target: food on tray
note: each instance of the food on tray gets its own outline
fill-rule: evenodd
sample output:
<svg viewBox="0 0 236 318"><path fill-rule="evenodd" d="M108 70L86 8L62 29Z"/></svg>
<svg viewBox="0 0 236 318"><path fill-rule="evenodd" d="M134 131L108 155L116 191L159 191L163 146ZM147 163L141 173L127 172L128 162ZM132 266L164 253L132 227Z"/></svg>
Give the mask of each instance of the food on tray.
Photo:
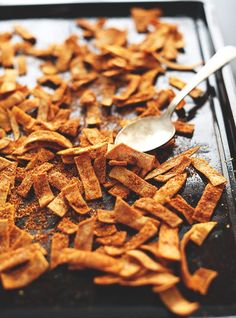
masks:
<svg viewBox="0 0 236 318"><path fill-rule="evenodd" d="M128 40L128 31L106 26L106 19L98 19L95 23L81 18L75 22L83 31L83 37L90 40L89 45L81 42L77 35L73 34L60 44L51 43L48 47L40 49L35 45L37 38L21 25L15 25L12 32L0 34L1 63L5 71L0 79L0 271L2 286L6 289L21 288L29 284L45 272L66 263L69 270L97 269L103 274L94 278L94 283L102 285L117 284L128 286L150 286L172 312L179 315L189 315L199 307L199 303L186 300L179 290L180 283L189 289L204 295L218 273L212 269L201 267L191 273L188 266L186 247L189 241L200 246L218 223L210 220L224 190L226 179L197 154L199 147L195 146L168 158L175 144L174 139L159 151L148 154L139 152L123 144L114 145L114 137L122 126L138 118L153 115L159 116L175 95L171 88L156 88L155 83L158 76L165 74L167 68L178 70L191 70L196 66L177 63L179 51L184 48L184 39L177 26L160 20L161 13L159 9L132 8L131 12L137 31L143 33L141 43L131 44ZM208 180L201 197L195 207L188 202L188 197L181 192L192 173L203 175ZM39 59L42 74L38 77L34 88L19 84L17 76L29 76L28 56ZM175 122L176 132L190 137L194 132L194 125L179 117ZM169 83L180 90L186 83L177 77L169 77ZM190 94L195 100L203 95L202 90L196 88ZM177 113L185 107L185 101L177 107ZM50 250L45 249L49 241L51 246ZM19 41L12 41L16 34ZM180 231L185 233L181 238Z"/></svg>

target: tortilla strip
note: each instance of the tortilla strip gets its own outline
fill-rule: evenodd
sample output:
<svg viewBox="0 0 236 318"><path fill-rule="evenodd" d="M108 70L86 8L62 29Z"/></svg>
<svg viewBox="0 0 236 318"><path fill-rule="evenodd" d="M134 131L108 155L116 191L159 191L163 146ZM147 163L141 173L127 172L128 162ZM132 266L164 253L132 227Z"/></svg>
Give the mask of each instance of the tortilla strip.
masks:
<svg viewBox="0 0 236 318"><path fill-rule="evenodd" d="M14 51L14 47L11 42L6 42L1 44L1 63L4 68L10 68L12 67L14 63L13 64L15 52Z"/></svg>
<svg viewBox="0 0 236 318"><path fill-rule="evenodd" d="M177 133L185 135L190 135L190 136L194 133L195 127L195 125L193 124L191 124L184 122L178 120L178 121L173 122Z"/></svg>
<svg viewBox="0 0 236 318"><path fill-rule="evenodd" d="M37 120L40 121L47 121L48 119L49 105L45 100L41 99L39 103L37 114Z"/></svg>
<svg viewBox="0 0 236 318"><path fill-rule="evenodd" d="M176 214L172 212L161 204L155 201L154 199L150 198L142 198L135 201L134 206L140 209L142 209L153 215L162 221L166 223L171 227L176 227L183 222L181 218L179 218Z"/></svg>
<svg viewBox="0 0 236 318"><path fill-rule="evenodd" d="M19 139L20 135L20 129L15 117L15 114L11 111L8 109L7 108L8 115L14 137L15 140Z"/></svg>
<svg viewBox="0 0 236 318"><path fill-rule="evenodd" d="M160 258L163 258L172 261L180 261L181 257L180 252L179 243L178 228L172 228L165 224L162 224L160 228L159 234L158 247L158 253Z"/></svg>
<svg viewBox="0 0 236 318"><path fill-rule="evenodd" d="M78 227L74 241L74 248L79 250L92 251L93 242L94 230L96 218L94 217L92 217L83 221L78 224Z"/></svg>
<svg viewBox="0 0 236 318"><path fill-rule="evenodd" d="M60 192L47 206L51 212L52 211L55 214L59 216L59 217L63 217L67 212L69 208L66 199L65 200L63 192Z"/></svg>
<svg viewBox="0 0 236 318"><path fill-rule="evenodd" d="M201 246L208 235L213 229L217 224L217 222L209 222L205 223L195 224L192 232L190 237L191 241L192 241L199 246Z"/></svg>
<svg viewBox="0 0 236 318"><path fill-rule="evenodd" d="M156 192L153 198L156 201L161 204L164 204L180 190L183 186L187 178L187 173L183 173L172 178L164 185L158 190Z"/></svg>
<svg viewBox="0 0 236 318"><path fill-rule="evenodd" d="M69 218L65 217L64 217L59 223L57 227L62 233L69 235L74 234L77 230L78 229L78 225L71 221Z"/></svg>
<svg viewBox="0 0 236 318"><path fill-rule="evenodd" d="M191 148L184 152L174 157L163 163L157 168L150 172L145 178L145 180L148 180L153 178L158 175L162 174L177 166L181 163L183 156L191 157L194 153L198 151L200 147L198 145L197 147Z"/></svg>
<svg viewBox="0 0 236 318"><path fill-rule="evenodd" d="M199 308L199 303L195 302L190 302L188 301L184 298L176 287L171 287L170 289L160 292L159 295L162 301L169 310L173 313L180 316L186 316L190 315Z"/></svg>
<svg viewBox="0 0 236 318"><path fill-rule="evenodd" d="M148 29L149 24L154 20L158 18L162 15L162 11L159 9L153 8L155 9L145 9L138 7L134 7L131 9L131 13L132 17L134 20L137 31L138 32L146 32Z"/></svg>
<svg viewBox="0 0 236 318"><path fill-rule="evenodd" d="M48 179L50 184L54 187L58 189L58 190L62 190L62 188L68 185L69 179L62 173L58 171L54 171L56 172L49 173Z"/></svg>
<svg viewBox="0 0 236 318"><path fill-rule="evenodd" d="M212 184L208 183L195 209L195 211L193 215L193 219L199 222L206 222L210 220L212 215L213 214L217 204L224 190L225 186L224 184L221 184L217 186L213 186Z"/></svg>
<svg viewBox="0 0 236 318"><path fill-rule="evenodd" d="M23 129L30 129L34 126L35 122L35 119L29 115L24 112L23 110L16 106L14 106L12 110L12 113L15 118L16 122L22 126L23 126Z"/></svg>
<svg viewBox="0 0 236 318"><path fill-rule="evenodd" d="M79 266L84 268L88 268L100 270L105 272L114 273L119 273L123 265L121 261L117 259L110 257L110 256L95 252L88 251L84 251L71 248L66 248L62 250L60 254L59 259L60 264L63 264L67 263L71 265L74 265Z"/></svg>
<svg viewBox="0 0 236 318"><path fill-rule="evenodd" d="M123 160L124 161L115 160L111 160L107 163L111 166L127 166L128 162Z"/></svg>
<svg viewBox="0 0 236 318"><path fill-rule="evenodd" d="M13 225L12 225L10 229L10 249L12 250L17 249L21 247L26 247L26 246L31 244L33 240L33 236L31 235L27 232L18 228L17 226Z"/></svg>
<svg viewBox="0 0 236 318"><path fill-rule="evenodd" d="M119 95L115 95L113 98L113 102L115 103L121 101L127 100L137 89L140 82L141 78L139 75L135 75L131 74L133 75L126 75L125 80L128 80L128 84L124 87L126 87Z"/></svg>
<svg viewBox="0 0 236 318"><path fill-rule="evenodd" d="M128 194L129 196L130 191L127 187L122 184L118 183L116 184L108 190L108 193L112 195L112 196L119 197L123 199L123 198L127 198Z"/></svg>
<svg viewBox="0 0 236 318"><path fill-rule="evenodd" d="M156 187L148 183L137 175L131 171L123 167L119 167L117 166L111 169L109 176L113 178L123 184L128 188L143 197L152 197L155 193L157 189Z"/></svg>
<svg viewBox="0 0 236 318"><path fill-rule="evenodd" d="M17 193L21 196L25 198L30 190L33 184L33 178L34 174L39 174L44 173L50 170L53 166L51 163L45 163L41 165L32 170L30 174L29 172L24 178L21 183L18 187L17 189Z"/></svg>
<svg viewBox="0 0 236 318"><path fill-rule="evenodd" d="M120 161L125 161L129 164L136 165L141 168L146 169L149 171L154 167L155 157L155 156L144 153L137 151L126 145L121 143L122 144L115 145L111 150L107 152L106 157L108 159L110 159Z"/></svg>
<svg viewBox="0 0 236 318"><path fill-rule="evenodd" d="M78 187L77 183L73 182L75 183L70 184L62 189L62 192L68 203L75 211L76 213L80 214L84 214L88 213L91 209L89 208L87 204L84 200L82 196Z"/></svg>
<svg viewBox="0 0 236 318"><path fill-rule="evenodd" d="M166 268L152 259L146 254L143 252L139 250L137 250L133 249L135 250L130 250L126 252L126 256L127 255L132 258L138 262L146 269L151 271L160 272L166 272L167 270L167 268Z"/></svg>
<svg viewBox="0 0 236 318"><path fill-rule="evenodd" d="M14 92L8 96L4 99L0 101L0 107L4 108L5 109L9 109L16 105L20 104L21 103L25 100L25 98L27 95L28 91L26 92L21 91L17 90L19 91Z"/></svg>
<svg viewBox="0 0 236 318"><path fill-rule="evenodd" d="M10 190L11 180L11 178L5 174L4 173L0 175L0 206L4 206L7 200L7 197Z"/></svg>
<svg viewBox="0 0 236 318"><path fill-rule="evenodd" d="M91 160L89 156L85 154L79 156L74 158L76 165L77 169L84 187L85 192L85 196L87 200L92 200L97 199L102 197L102 194L99 182L96 175L91 163Z"/></svg>
<svg viewBox="0 0 236 318"><path fill-rule="evenodd" d="M33 183L35 194L38 200L39 204L41 208L47 206L54 198L54 196L50 188L47 176L47 175L45 172L40 174L35 174L33 177Z"/></svg>
<svg viewBox="0 0 236 318"><path fill-rule="evenodd" d="M93 145L98 144L102 144L100 143L106 142L106 139L100 132L97 128L84 128L82 131L83 133L91 144Z"/></svg>
<svg viewBox="0 0 236 318"><path fill-rule="evenodd" d="M206 160L202 158L192 158L192 163L195 169L196 169L208 178L210 182L211 182L213 186L216 186L221 184L227 182L226 178L220 174L220 173L210 166Z"/></svg>
<svg viewBox="0 0 236 318"><path fill-rule="evenodd" d="M27 71L26 60L25 56L21 55L22 56L18 56L17 59L17 64L19 76L21 76L26 75Z"/></svg>
<svg viewBox="0 0 236 318"><path fill-rule="evenodd" d="M144 226L144 225L150 218L144 216L137 210L132 207L124 201L119 197L117 197L114 210L115 216L115 221L124 225L126 225L134 229L139 230Z"/></svg>
<svg viewBox="0 0 236 318"><path fill-rule="evenodd" d="M14 29L15 33L21 37L24 41L28 41L32 43L33 45L36 41L36 39L31 33L30 35L29 31L22 26L20 25L15 25Z"/></svg>
<svg viewBox="0 0 236 318"><path fill-rule="evenodd" d="M110 246L121 246L123 245L125 241L127 236L127 232L123 231L119 231L113 234L108 236L100 237L96 238L96 242L103 245Z"/></svg>
<svg viewBox="0 0 236 318"><path fill-rule="evenodd" d="M170 77L169 80L169 84L176 88L181 90L182 89L185 87L186 83L180 79L175 77ZM196 99L202 97L203 93L203 91L202 90L198 88L194 88L189 94L192 98Z"/></svg>
<svg viewBox="0 0 236 318"><path fill-rule="evenodd" d="M9 247L9 224L7 219L0 219L0 254L8 251Z"/></svg>
<svg viewBox="0 0 236 318"><path fill-rule="evenodd" d="M106 164L105 151L104 153L97 157L94 161L93 167L94 169L95 174L100 183L103 184L106 182Z"/></svg>
<svg viewBox="0 0 236 318"><path fill-rule="evenodd" d="M181 64L171 61L168 60L159 54L158 53L154 53L152 54L155 58L155 59L163 65L165 65L167 68L179 71L193 71L196 67L200 65L202 63L189 64L190 65Z"/></svg>
<svg viewBox="0 0 236 318"><path fill-rule="evenodd" d="M8 203L7 202L4 206L0 207L0 219L7 219L9 224L10 225L14 224L15 212L15 206L12 204Z"/></svg>
<svg viewBox="0 0 236 318"><path fill-rule="evenodd" d="M161 285L169 283L176 284L179 282L179 278L170 273L150 273L143 276L136 278L133 280L121 280L119 283L120 285L125 286L134 286L157 285Z"/></svg>
<svg viewBox="0 0 236 318"><path fill-rule="evenodd" d="M2 273L1 276L2 283L4 288L10 290L8 289L13 289L25 287L26 286L36 279L41 275L47 270L49 265L42 253L38 251L36 251L32 256L28 263L27 263L22 267L8 273Z"/></svg>
<svg viewBox="0 0 236 318"><path fill-rule="evenodd" d="M189 224L192 224L193 222L193 215L195 212L194 208L185 201L182 196L178 195L177 196L173 198L168 201L168 205L185 217L185 218Z"/></svg>
<svg viewBox="0 0 236 318"><path fill-rule="evenodd" d="M115 105L118 107L125 107L125 106L138 104L152 99L156 94L156 90L154 86L150 86L147 90L135 93L126 100L115 100Z"/></svg>
<svg viewBox="0 0 236 318"><path fill-rule="evenodd" d="M212 281L216 278L218 274L216 271L201 267L199 269L195 271L192 278L193 282L194 285L198 286L198 290L200 294L205 295L207 294L209 286L211 285Z"/></svg>
<svg viewBox="0 0 236 318"><path fill-rule="evenodd" d="M61 251L69 246L69 236L61 233L54 233L53 237L52 238L51 246L50 261L50 269L53 269L59 265L59 259Z"/></svg>
<svg viewBox="0 0 236 318"><path fill-rule="evenodd" d="M23 111L25 112L30 111L36 109L39 105L39 100L38 98L35 98L31 99L27 99L22 102L19 105L18 103L18 108L19 108Z"/></svg>
<svg viewBox="0 0 236 318"><path fill-rule="evenodd" d="M115 223L115 215L114 211L104 210L102 209L98 209L97 211L97 215L98 221L105 223ZM1 213L0 216L1 218Z"/></svg>

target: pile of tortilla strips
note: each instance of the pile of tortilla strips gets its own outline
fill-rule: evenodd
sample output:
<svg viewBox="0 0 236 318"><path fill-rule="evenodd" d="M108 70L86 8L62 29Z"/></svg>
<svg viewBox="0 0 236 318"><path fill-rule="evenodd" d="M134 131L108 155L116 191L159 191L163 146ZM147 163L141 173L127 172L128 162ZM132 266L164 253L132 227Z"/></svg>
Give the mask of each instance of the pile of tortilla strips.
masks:
<svg viewBox="0 0 236 318"><path fill-rule="evenodd" d="M42 50L37 47L37 39L21 25L14 25L12 32L0 33L0 62L4 71L0 78L0 273L2 287L7 290L25 287L45 272L66 263L69 270L91 269L100 271L104 274L94 278L94 283L102 285L117 284L131 287L148 285L158 295L169 310L178 315L189 315L199 307L198 303L185 300L177 286L181 282L190 290L205 295L217 272L201 266L194 273L190 272L185 251L189 241L200 246L216 225L211 218L223 191L226 180L202 158L192 157L200 147L194 147L160 164L158 154L143 154L123 144L113 145L118 129L132 120L150 115L159 116L175 95L172 89L157 89L155 83L158 76L165 74L166 69L185 71L193 70L196 65L180 65L176 60L180 51L184 48L184 39L177 26L160 20L161 13L159 9L132 8L131 13L137 32L144 34L141 43L132 44L127 41L128 31L106 26L106 19L101 18L94 22L79 18L76 23L81 33L82 44L78 35L73 34L61 44L51 44ZM208 182L196 207L191 206L179 193L187 180L190 166L202 175ZM19 84L18 79L26 77L28 72L28 58L40 61L41 74L34 89ZM46 233L45 215L54 217L57 221L46 237L51 246L48 251L40 241L38 233ZM175 122L177 132L191 137L195 126L180 119ZM114 199L112 209L93 209L93 203L97 200L101 206L104 193ZM168 83L179 90L186 84L180 79L171 76ZM194 99L201 97L203 93L198 87L189 94ZM179 232L183 224L188 224L189 228L180 241ZM131 110L133 117L125 118L123 110ZM177 112L184 107L185 101L178 106ZM174 147L174 139L165 148ZM34 223L34 219L40 216L38 224Z"/></svg>

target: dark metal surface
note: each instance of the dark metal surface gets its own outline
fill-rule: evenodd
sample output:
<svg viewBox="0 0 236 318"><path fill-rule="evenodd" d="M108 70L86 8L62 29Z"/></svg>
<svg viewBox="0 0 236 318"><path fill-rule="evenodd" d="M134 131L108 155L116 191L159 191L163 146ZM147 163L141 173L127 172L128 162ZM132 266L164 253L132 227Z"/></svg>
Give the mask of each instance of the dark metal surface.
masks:
<svg viewBox="0 0 236 318"><path fill-rule="evenodd" d="M181 152L192 146L201 145L200 155L208 160L214 167L223 172L229 182L213 218L220 223L201 248L189 245L188 254L192 269L201 266L208 267L219 271L219 276L211 287L207 296L203 298L187 293L191 299L199 299L202 303L202 308L193 316L224 316L236 314L236 244L235 240L236 226L235 197L234 193L236 189L232 163L230 159L235 153L235 129L230 105L225 86L224 78L219 71L216 76L212 76L208 82L202 84L202 88L209 91L207 101L195 105L190 98L187 98L186 112L182 114L197 126L192 139L178 136L176 140L176 146L172 154ZM44 275L30 286L23 290L7 292L0 289L0 317L122 317L172 317L161 304L157 295L151 292L150 288L104 287L95 286L92 282L92 273L82 271L70 272L65 269L61 268ZM9 30L16 19L32 31L37 37L39 47L45 47L51 42L59 43L72 33L80 34L80 30L76 27L73 19L80 16L94 18L101 16L110 17L108 24L120 28L129 28L130 32L129 41L138 41L141 36L134 31L134 26L129 17L129 10L135 3L109 3L83 4L78 4L7 7L0 7L0 31ZM185 53L180 56L179 61L189 64L208 59L214 52L213 41L209 32L203 4L199 2L166 2L150 3L138 4L143 7L161 7L164 11L165 20L178 24L185 37L186 43ZM192 170L182 194L194 207L199 199L206 183L205 179ZM34 59L29 59L30 66L28 75L22 78L22 83L34 85L32 78L39 76L38 65ZM167 75L175 75L187 80L193 73L168 71ZM167 87L167 77L163 76L158 78L156 86L160 88ZM110 207L115 201L108 197L104 200Z"/></svg>

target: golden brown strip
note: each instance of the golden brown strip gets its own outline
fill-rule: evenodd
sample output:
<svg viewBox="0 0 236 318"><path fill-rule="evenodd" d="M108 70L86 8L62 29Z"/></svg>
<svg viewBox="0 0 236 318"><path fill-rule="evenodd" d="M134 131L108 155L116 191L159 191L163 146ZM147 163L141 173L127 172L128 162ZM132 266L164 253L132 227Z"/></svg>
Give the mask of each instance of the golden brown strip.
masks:
<svg viewBox="0 0 236 318"><path fill-rule="evenodd" d="M62 192L68 203L75 211L76 213L80 214L84 214L88 213L91 209L89 208L87 204L84 200L82 196L78 187L77 183L72 183L62 189Z"/></svg>
<svg viewBox="0 0 236 318"><path fill-rule="evenodd" d="M39 174L35 174L33 177L33 184L35 193L37 198L39 202L40 207L44 207L48 205L54 198L54 196L50 188L48 180L47 175L46 173L43 173Z"/></svg>
<svg viewBox="0 0 236 318"><path fill-rule="evenodd" d="M220 174L220 173L210 166L206 160L202 158L192 158L192 163L195 169L196 169L207 177L214 187L221 184L227 182L227 181L224 176Z"/></svg>
<svg viewBox="0 0 236 318"><path fill-rule="evenodd" d="M9 247L9 224L7 219L0 219L0 254L8 251Z"/></svg>
<svg viewBox="0 0 236 318"><path fill-rule="evenodd" d="M174 77L170 77L169 80L169 84L176 88L181 90L182 89L183 89L186 84L185 82L178 78ZM203 91L202 90L198 88L194 88L189 94L192 98L199 98L203 95Z"/></svg>
<svg viewBox="0 0 236 318"><path fill-rule="evenodd" d="M65 200L64 195L62 192L58 194L47 206L51 212L52 211L55 214L59 216L59 217L63 217L67 212L69 208L66 199Z"/></svg>
<svg viewBox="0 0 236 318"><path fill-rule="evenodd" d="M123 198L127 198L128 194L129 196L130 191L127 187L122 184L118 183L116 184L108 190L108 193L116 197L119 197L123 199Z"/></svg>
<svg viewBox="0 0 236 318"><path fill-rule="evenodd" d="M181 257L180 252L179 243L178 228L172 228L165 224L162 224L160 228L158 244L158 253L160 258L162 258L173 261L180 261Z"/></svg>
<svg viewBox="0 0 236 318"><path fill-rule="evenodd" d="M114 179L125 185L125 186L138 194L143 197L152 197L155 193L157 189L156 187L148 183L144 180L131 171L123 167L119 167L117 166L111 169L109 176Z"/></svg>
<svg viewBox="0 0 236 318"><path fill-rule="evenodd" d="M185 217L189 224L191 224L193 223L193 219L192 218L195 211L194 208L185 201L182 196L178 195L177 196L168 201L168 205L172 207L175 210Z"/></svg>
<svg viewBox="0 0 236 318"><path fill-rule="evenodd" d="M115 223L115 215L114 211L99 209L97 211L97 217L100 222L107 223ZM0 216L1 218L1 213Z"/></svg>
<svg viewBox="0 0 236 318"><path fill-rule="evenodd" d="M71 221L69 218L65 217L59 222L59 223L57 227L62 233L69 235L73 234L77 231L78 225Z"/></svg>
<svg viewBox="0 0 236 318"><path fill-rule="evenodd" d="M74 248L76 249L88 251L92 251L93 240L94 232L94 228L96 219L95 217L91 217L91 218L85 220L79 223L78 227L74 241Z"/></svg>
<svg viewBox="0 0 236 318"><path fill-rule="evenodd" d="M17 64L19 76L21 76L26 75L27 71L26 60L25 56L21 55L22 56L18 56L17 59Z"/></svg>
<svg viewBox="0 0 236 318"><path fill-rule="evenodd" d="M173 122L177 133L185 135L190 136L194 133L195 127L195 125L180 121L176 121L174 122Z"/></svg>
<svg viewBox="0 0 236 318"><path fill-rule="evenodd" d="M34 44L36 41L36 39L27 29L20 25L15 25L15 30L14 30L16 34L20 36L24 41L28 41Z"/></svg>
<svg viewBox="0 0 236 318"><path fill-rule="evenodd" d="M11 182L11 178L4 173L0 175L0 206L4 206L5 202L6 204L8 194L10 189Z"/></svg>
<svg viewBox="0 0 236 318"><path fill-rule="evenodd" d="M50 257L51 257L50 262L50 268L53 269L59 265L59 259L60 253L63 249L68 247L69 245L69 236L61 233L55 233L52 238L51 246L51 250Z"/></svg>
<svg viewBox="0 0 236 318"><path fill-rule="evenodd" d="M121 246L123 245L125 241L127 236L127 232L123 231L119 231L113 234L108 236L100 237L96 238L96 242L103 245L110 246Z"/></svg>

